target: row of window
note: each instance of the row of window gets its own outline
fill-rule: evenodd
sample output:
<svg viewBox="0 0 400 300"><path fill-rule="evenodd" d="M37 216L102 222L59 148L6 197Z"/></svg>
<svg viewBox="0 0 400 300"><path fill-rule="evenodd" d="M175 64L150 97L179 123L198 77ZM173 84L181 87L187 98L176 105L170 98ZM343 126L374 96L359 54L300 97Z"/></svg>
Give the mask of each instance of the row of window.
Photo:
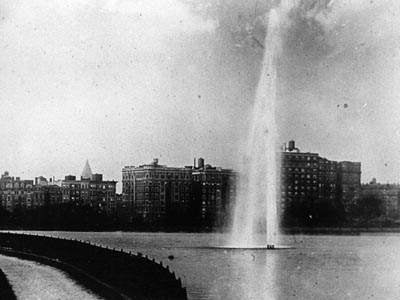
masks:
<svg viewBox="0 0 400 300"><path fill-rule="evenodd" d="M284 154L283 159L285 160L289 159L300 160L304 160L311 161L311 160L315 161L319 158L316 156L309 156L299 155L295 155L285 156Z"/></svg>
<svg viewBox="0 0 400 300"><path fill-rule="evenodd" d="M89 189L89 185L71 184L63 184L62 187L64 189L84 189ZM107 189L105 188L111 189L115 189L115 185L103 185L105 184L98 185L94 184L90 184L90 188L93 189Z"/></svg>
<svg viewBox="0 0 400 300"><path fill-rule="evenodd" d="M172 172L147 172L143 174L142 172L138 172L134 173L130 173L126 174L126 173L122 175L123 180L131 180L136 178L139 179L144 178L149 179L147 178L162 179L172 179L170 178L177 179L181 179L181 180L185 179L189 179L191 178L191 174L184 172L186 173Z"/></svg>

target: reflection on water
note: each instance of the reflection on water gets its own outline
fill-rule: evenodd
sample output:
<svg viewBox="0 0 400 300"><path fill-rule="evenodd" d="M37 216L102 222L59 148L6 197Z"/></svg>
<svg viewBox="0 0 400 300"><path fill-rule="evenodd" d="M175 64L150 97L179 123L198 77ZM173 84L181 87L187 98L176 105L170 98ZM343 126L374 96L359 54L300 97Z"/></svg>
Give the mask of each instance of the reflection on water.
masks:
<svg viewBox="0 0 400 300"><path fill-rule="evenodd" d="M210 280L214 276L214 281L209 280L210 285L210 291L198 296L199 298L214 299L276 299L275 294L275 264L276 256L272 251L258 250L216 250L223 251L226 259L225 262L229 261L228 266L221 266L224 262L220 260L218 263L221 269L219 274L209 275ZM215 254L214 259L218 256Z"/></svg>
<svg viewBox="0 0 400 300"><path fill-rule="evenodd" d="M124 233L120 232L102 233L45 232L49 235L76 238L130 251L141 252L167 264L180 277L187 288L190 299L230 299L234 300L251 299L371 299L400 299L400 234L386 235L338 236L322 235L318 236L302 235L282 236L282 245L293 245L295 249L269 251L212 249L206 248L224 245L230 236L222 234L156 233ZM174 259L168 259L168 255L173 255Z"/></svg>
<svg viewBox="0 0 400 300"><path fill-rule="evenodd" d="M239 289L243 294L241 295L242 299L276 299L275 290L275 268L276 252L261 250L260 251L256 251L250 254L252 258L250 262L248 260L247 262L238 260L238 263L243 271L241 279L238 285Z"/></svg>

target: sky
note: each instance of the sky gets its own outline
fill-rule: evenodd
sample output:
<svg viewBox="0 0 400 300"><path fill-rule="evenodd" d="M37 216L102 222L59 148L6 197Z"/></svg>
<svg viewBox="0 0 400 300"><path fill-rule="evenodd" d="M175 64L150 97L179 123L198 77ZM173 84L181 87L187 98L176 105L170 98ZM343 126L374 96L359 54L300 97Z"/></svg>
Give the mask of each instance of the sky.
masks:
<svg viewBox="0 0 400 300"><path fill-rule="evenodd" d="M210 0L82 0L60 1L0 0L0 118L1 122L0 170L8 170L12 176L30 179L39 176L62 178L69 174L80 176L86 160L90 162L93 172L104 174L104 179L121 181L121 170L123 166L148 163L157 157L161 163L172 166L193 165L193 157L205 157L206 163L227 168L240 168L262 62L268 13L279 1ZM278 67L277 106L278 127L282 143L292 139L303 152L317 152L328 159L362 162L362 182L375 177L381 182L400 182L400 12L400 2L392 0L303 1L291 13L285 28Z"/></svg>

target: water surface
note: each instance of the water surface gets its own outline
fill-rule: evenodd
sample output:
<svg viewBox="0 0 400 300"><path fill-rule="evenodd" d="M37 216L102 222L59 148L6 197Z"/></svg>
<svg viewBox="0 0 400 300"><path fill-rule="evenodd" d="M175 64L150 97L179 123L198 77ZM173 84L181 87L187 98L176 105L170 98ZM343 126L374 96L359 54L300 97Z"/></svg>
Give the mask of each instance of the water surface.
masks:
<svg viewBox="0 0 400 300"><path fill-rule="evenodd" d="M400 234L363 234L358 236L310 235L289 235L283 237L283 244L291 245L296 248L281 251L208 249L224 244L229 240L226 234L190 233L133 233L115 232L111 233L41 232L48 235L75 238L130 251L140 252L165 263L180 277L187 288L190 299L230 299L234 300L251 299L400 299ZM173 255L173 260L167 257Z"/></svg>

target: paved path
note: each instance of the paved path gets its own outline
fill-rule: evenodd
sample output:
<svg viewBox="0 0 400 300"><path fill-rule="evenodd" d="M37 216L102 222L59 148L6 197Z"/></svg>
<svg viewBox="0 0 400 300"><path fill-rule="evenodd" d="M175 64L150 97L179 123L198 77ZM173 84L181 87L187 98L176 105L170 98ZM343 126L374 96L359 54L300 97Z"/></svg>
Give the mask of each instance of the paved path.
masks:
<svg viewBox="0 0 400 300"><path fill-rule="evenodd" d="M2 269L10 283L18 300L70 300L80 299L91 300L97 300L102 299L81 287L60 270L33 262L6 256L0 255L0 269Z"/></svg>

